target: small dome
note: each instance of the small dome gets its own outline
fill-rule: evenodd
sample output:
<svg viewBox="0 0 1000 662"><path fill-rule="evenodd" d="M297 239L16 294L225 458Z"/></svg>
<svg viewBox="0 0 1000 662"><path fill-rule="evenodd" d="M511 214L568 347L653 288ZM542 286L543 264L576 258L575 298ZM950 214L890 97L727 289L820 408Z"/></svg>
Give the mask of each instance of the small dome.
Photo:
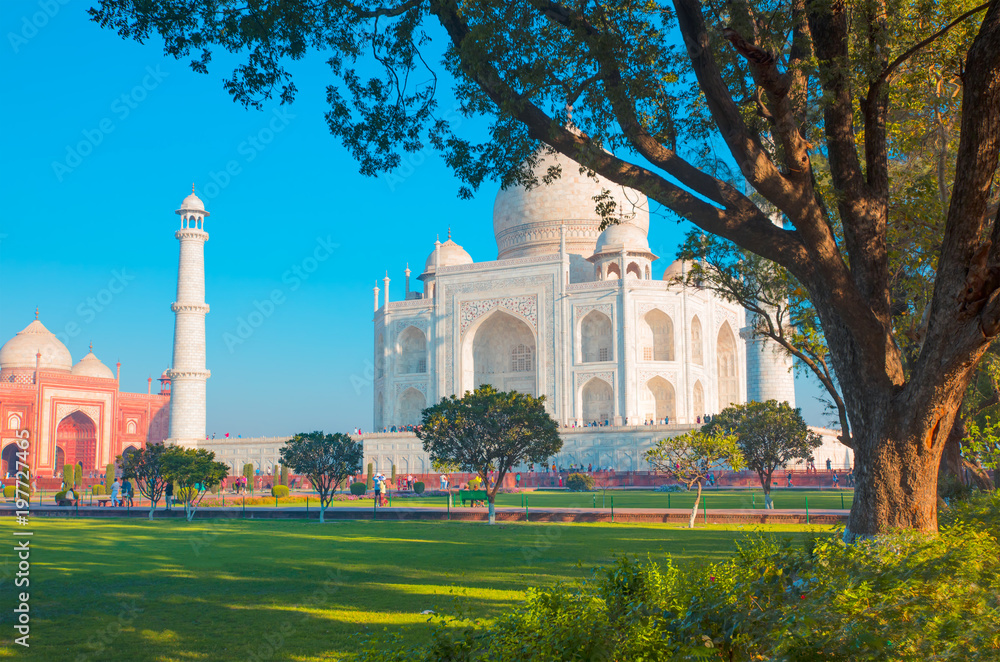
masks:
<svg viewBox="0 0 1000 662"><path fill-rule="evenodd" d="M677 277L683 276L688 270L683 260L676 260L670 264L664 273L663 280L668 281L672 280Z"/></svg>
<svg viewBox="0 0 1000 662"><path fill-rule="evenodd" d="M112 371L96 357L91 350L87 355L80 360L72 369L72 374L78 376L96 377L110 379L114 379L114 375Z"/></svg>
<svg viewBox="0 0 1000 662"><path fill-rule="evenodd" d="M201 199L193 192L184 199L179 210L177 211L205 211L204 205Z"/></svg>
<svg viewBox="0 0 1000 662"><path fill-rule="evenodd" d="M449 236L446 242L442 243L438 243L426 261L424 273L428 273L437 266L442 266L440 267L473 264L474 261L470 254L450 238L450 231Z"/></svg>
<svg viewBox="0 0 1000 662"><path fill-rule="evenodd" d="M635 252L650 252L647 236L643 229L631 223L620 223L610 226L602 232L597 241L594 253L599 254L609 252L619 252L623 249Z"/></svg>
<svg viewBox="0 0 1000 662"><path fill-rule="evenodd" d="M37 318L0 348L0 369L7 370L18 369L33 370L36 365L36 354L40 353L39 369L70 372L72 365L71 355L65 345L40 322Z"/></svg>

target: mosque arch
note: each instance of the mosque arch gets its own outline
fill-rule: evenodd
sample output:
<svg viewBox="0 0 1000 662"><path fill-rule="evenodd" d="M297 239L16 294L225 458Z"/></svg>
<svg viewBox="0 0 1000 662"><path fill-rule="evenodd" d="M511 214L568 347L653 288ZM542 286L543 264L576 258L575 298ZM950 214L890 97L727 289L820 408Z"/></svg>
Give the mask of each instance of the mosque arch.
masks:
<svg viewBox="0 0 1000 662"><path fill-rule="evenodd" d="M64 417L57 426L57 445L62 447L65 451L65 464L79 465L85 470L92 470L97 468L97 427L93 420L85 414L78 410Z"/></svg>
<svg viewBox="0 0 1000 662"><path fill-rule="evenodd" d="M696 381L694 385L692 394L693 410L693 416L703 418L706 412L705 409L705 400L704 389L700 381Z"/></svg>
<svg viewBox="0 0 1000 662"><path fill-rule="evenodd" d="M651 277L651 268L648 264L645 268L645 279L650 281Z"/></svg>
<svg viewBox="0 0 1000 662"><path fill-rule="evenodd" d="M717 382L719 398L719 412L731 404L738 402L739 398L739 382L737 354L735 337L728 322L724 322L719 331L716 344L717 368Z"/></svg>
<svg viewBox="0 0 1000 662"><path fill-rule="evenodd" d="M626 272L626 278L630 277L638 279L642 279L641 270L638 264L633 262L628 265Z"/></svg>
<svg viewBox="0 0 1000 662"><path fill-rule="evenodd" d="M613 262L607 265L607 270L605 279L608 280L617 279L621 278L621 273L619 265Z"/></svg>
<svg viewBox="0 0 1000 662"><path fill-rule="evenodd" d="M699 317L696 315L692 317L690 326L691 342L691 362L698 365L703 365L703 338L702 327Z"/></svg>
<svg viewBox="0 0 1000 662"><path fill-rule="evenodd" d="M19 430L21 427L21 419L19 415L15 413L9 415L7 423L7 428L11 430Z"/></svg>
<svg viewBox="0 0 1000 662"><path fill-rule="evenodd" d="M599 378L592 378L581 388L582 416L584 423L596 422L601 423L613 421L613 388L609 383Z"/></svg>
<svg viewBox="0 0 1000 662"><path fill-rule="evenodd" d="M670 361L674 360L673 324L671 318L664 312L658 309L653 309L644 315L643 341L643 360L662 361Z"/></svg>
<svg viewBox="0 0 1000 662"><path fill-rule="evenodd" d="M137 431L137 425L135 420L128 420L126 424L126 434L135 434Z"/></svg>
<svg viewBox="0 0 1000 662"><path fill-rule="evenodd" d="M580 325L582 357L582 362L587 363L613 360L612 342L613 336L611 319L605 314L594 309L584 317Z"/></svg>
<svg viewBox="0 0 1000 662"><path fill-rule="evenodd" d="M133 446L129 445L123 450L122 457L125 458L135 454L139 452L137 448Z"/></svg>
<svg viewBox="0 0 1000 662"><path fill-rule="evenodd" d="M398 346L399 357L397 364L397 373L402 374L419 374L427 372L427 344L426 337L422 331L413 326L409 326L399 335Z"/></svg>
<svg viewBox="0 0 1000 662"><path fill-rule="evenodd" d="M647 407L645 415L646 420L652 420L658 423L665 419L671 422L676 422L676 397L675 390L672 384L662 377L654 376L645 385L644 401Z"/></svg>
<svg viewBox="0 0 1000 662"><path fill-rule="evenodd" d="M521 317L507 311L498 309L481 318L467 330L462 347L462 391L470 391L487 383L500 391L517 391L533 395L537 392L538 360L536 339L533 330Z"/></svg>
<svg viewBox="0 0 1000 662"><path fill-rule="evenodd" d="M53 469L53 476L59 476L63 471L65 464L65 452L62 447L56 446L56 460L55 465Z"/></svg>
<svg viewBox="0 0 1000 662"><path fill-rule="evenodd" d="M402 426L411 425L418 425L422 418L422 412L426 405L426 399L425 395L415 388L406 388L400 396L397 407L397 424Z"/></svg>

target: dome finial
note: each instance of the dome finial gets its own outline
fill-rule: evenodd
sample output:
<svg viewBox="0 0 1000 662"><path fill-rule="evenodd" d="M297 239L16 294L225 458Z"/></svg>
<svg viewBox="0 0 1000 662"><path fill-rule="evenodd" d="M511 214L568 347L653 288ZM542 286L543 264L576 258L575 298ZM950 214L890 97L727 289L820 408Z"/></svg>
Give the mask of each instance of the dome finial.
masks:
<svg viewBox="0 0 1000 662"><path fill-rule="evenodd" d="M35 320L38 320L39 318L39 309L37 305L36 307L35 316Z"/></svg>
<svg viewBox="0 0 1000 662"><path fill-rule="evenodd" d="M450 240L451 240L451 229L449 225L448 230L447 239Z"/></svg>
<svg viewBox="0 0 1000 662"><path fill-rule="evenodd" d="M92 340L89 344L89 349L91 353L93 349L93 345Z"/></svg>
<svg viewBox="0 0 1000 662"><path fill-rule="evenodd" d="M195 192L195 184L193 181L192 186L192 194L196 193Z"/></svg>

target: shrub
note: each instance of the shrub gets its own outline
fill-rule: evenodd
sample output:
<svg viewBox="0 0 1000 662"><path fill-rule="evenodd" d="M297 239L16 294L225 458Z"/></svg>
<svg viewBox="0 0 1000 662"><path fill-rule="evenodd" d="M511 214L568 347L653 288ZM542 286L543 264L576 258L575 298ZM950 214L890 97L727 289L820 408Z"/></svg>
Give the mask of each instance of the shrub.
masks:
<svg viewBox="0 0 1000 662"><path fill-rule="evenodd" d="M425 490L425 483L418 481L413 484L413 491L417 494L423 494Z"/></svg>
<svg viewBox="0 0 1000 662"><path fill-rule="evenodd" d="M116 476L116 463L108 463L106 466L105 481L108 486L113 483Z"/></svg>
<svg viewBox="0 0 1000 662"><path fill-rule="evenodd" d="M593 491L595 484L594 478L590 475L578 473L573 473L568 476L565 484L570 491Z"/></svg>
<svg viewBox="0 0 1000 662"><path fill-rule="evenodd" d="M197 499L198 494L198 490L193 487L179 488L175 487L174 496L179 502L184 503Z"/></svg>
<svg viewBox="0 0 1000 662"><path fill-rule="evenodd" d="M285 486L289 486L289 471L286 465L282 464L280 471L280 484Z"/></svg>
<svg viewBox="0 0 1000 662"><path fill-rule="evenodd" d="M373 463L368 463L367 468L367 473L366 488L369 490L373 489L374 485L374 476Z"/></svg>
<svg viewBox="0 0 1000 662"><path fill-rule="evenodd" d="M12 498L16 497L17 491L16 486L12 485L10 486L5 486L3 489L3 496L7 498Z"/></svg>
<svg viewBox="0 0 1000 662"><path fill-rule="evenodd" d="M82 486L83 478L83 473L81 465L78 464L74 466L73 481L73 485L78 488Z"/></svg>
<svg viewBox="0 0 1000 662"><path fill-rule="evenodd" d="M73 483L75 472L75 465L69 464L65 464L63 470L63 480L68 487L74 484Z"/></svg>
<svg viewBox="0 0 1000 662"><path fill-rule="evenodd" d="M57 502L66 498L66 491L59 491L61 492L57 492L54 496L54 501Z"/></svg>
<svg viewBox="0 0 1000 662"><path fill-rule="evenodd" d="M104 485L96 484L91 487L92 495L97 496L104 495L105 491Z"/></svg>
<svg viewBox="0 0 1000 662"><path fill-rule="evenodd" d="M357 496L361 496L365 494L367 490L366 484L362 482L355 482L350 485L350 491L352 495Z"/></svg>
<svg viewBox="0 0 1000 662"><path fill-rule="evenodd" d="M285 485L276 485L271 488L271 496L278 498L285 498L289 496L289 488Z"/></svg>
<svg viewBox="0 0 1000 662"><path fill-rule="evenodd" d="M254 465L251 463L245 463L243 467L242 475L248 480L248 484L252 484L254 476Z"/></svg>
<svg viewBox="0 0 1000 662"><path fill-rule="evenodd" d="M654 488L654 491L663 493L678 492L687 491L687 487L682 485L676 484L672 484L668 485L660 485Z"/></svg>

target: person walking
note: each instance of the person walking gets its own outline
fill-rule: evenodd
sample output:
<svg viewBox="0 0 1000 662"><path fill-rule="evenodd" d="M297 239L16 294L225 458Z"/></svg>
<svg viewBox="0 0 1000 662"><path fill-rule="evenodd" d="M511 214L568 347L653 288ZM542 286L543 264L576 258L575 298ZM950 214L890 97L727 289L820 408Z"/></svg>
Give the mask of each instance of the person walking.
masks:
<svg viewBox="0 0 1000 662"><path fill-rule="evenodd" d="M131 482L127 480L123 480L122 490L123 500L123 505L127 505L129 507L134 507L133 496L133 490Z"/></svg>
<svg viewBox="0 0 1000 662"><path fill-rule="evenodd" d="M111 488L111 499L113 507L120 507L120 500L121 486L117 478L116 478Z"/></svg>
<svg viewBox="0 0 1000 662"><path fill-rule="evenodd" d="M786 473L787 479L787 487L789 488L793 487L792 480L792 476L790 472Z"/></svg>
<svg viewBox="0 0 1000 662"><path fill-rule="evenodd" d="M382 474L377 474L374 479L373 483L375 494L375 499L376 507L381 506L382 485L383 479Z"/></svg>
<svg viewBox="0 0 1000 662"><path fill-rule="evenodd" d="M834 470L832 479L833 481L833 487L835 488L839 488L839 477L836 471L837 470Z"/></svg>
<svg viewBox="0 0 1000 662"><path fill-rule="evenodd" d="M168 481L166 485L164 495L165 493L166 509L168 512L171 510L171 506L173 497L173 485L171 481Z"/></svg>

